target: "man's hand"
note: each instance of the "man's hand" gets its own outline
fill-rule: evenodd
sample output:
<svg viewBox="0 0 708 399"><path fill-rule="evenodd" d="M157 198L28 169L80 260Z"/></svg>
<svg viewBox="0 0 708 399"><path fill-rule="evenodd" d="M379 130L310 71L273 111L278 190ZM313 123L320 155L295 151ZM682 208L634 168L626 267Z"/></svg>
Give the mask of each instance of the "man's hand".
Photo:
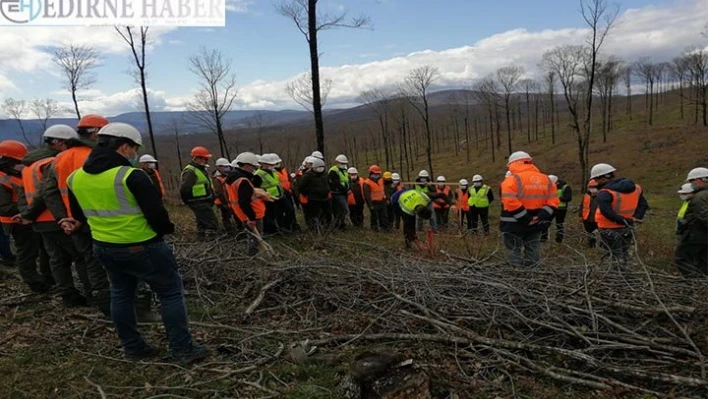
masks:
<svg viewBox="0 0 708 399"><path fill-rule="evenodd" d="M12 217L12 221L15 223L21 223L19 224L26 225L31 224L34 222L28 219L22 218L21 214L18 214Z"/></svg>
<svg viewBox="0 0 708 399"><path fill-rule="evenodd" d="M539 223L540 220L538 216L534 216L531 221L528 225L531 226L535 225L535 224Z"/></svg>
<svg viewBox="0 0 708 399"><path fill-rule="evenodd" d="M253 220L248 220L246 223L247 227L252 230L255 230L257 226L257 222Z"/></svg>
<svg viewBox="0 0 708 399"><path fill-rule="evenodd" d="M82 226L81 222L78 221L72 218L63 218L65 219L61 219L58 223L62 229L65 233L65 234L69 235L73 233L78 230Z"/></svg>

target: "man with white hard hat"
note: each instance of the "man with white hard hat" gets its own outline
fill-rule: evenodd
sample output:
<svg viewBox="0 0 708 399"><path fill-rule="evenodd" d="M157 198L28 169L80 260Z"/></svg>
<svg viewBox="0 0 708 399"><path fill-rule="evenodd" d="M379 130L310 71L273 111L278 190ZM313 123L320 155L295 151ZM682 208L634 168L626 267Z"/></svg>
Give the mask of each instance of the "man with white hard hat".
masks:
<svg viewBox="0 0 708 399"><path fill-rule="evenodd" d="M158 161L151 155L146 154L139 157L139 167L148 174L156 190L160 193L160 197L164 199L165 193L164 186L162 181L161 176L157 168Z"/></svg>
<svg viewBox="0 0 708 399"><path fill-rule="evenodd" d="M472 177L472 186L469 190L469 195L468 204L469 208L468 229L475 233L477 232L478 220L481 221L483 231L485 235L490 235L489 214L489 206L494 200L493 190L485 183L482 175L477 174Z"/></svg>
<svg viewBox="0 0 708 399"><path fill-rule="evenodd" d="M235 229L235 225L240 225L234 221L234 215L229 205L226 191L225 182L231 170L231 163L225 158L218 158L215 163L216 170L212 173L212 186L215 198L214 204L219 210L221 215L222 225L226 232L233 232Z"/></svg>
<svg viewBox="0 0 708 399"><path fill-rule="evenodd" d="M683 226L678 237L678 243L675 253L675 264L684 277L691 278L704 277L708 275L708 168L700 167L692 169L689 173L686 180L690 185L692 195L683 215Z"/></svg>
<svg viewBox="0 0 708 399"><path fill-rule="evenodd" d="M438 197L435 187L431 183L431 178L429 172L425 169L420 171L415 180L415 184L413 188L415 190L419 193L424 194L432 201ZM438 226L438 221L434 211L432 217L428 218L417 218L416 223L416 227L418 230L422 230L426 221L428 221L430 228L434 231L436 231ZM432 209L432 202L430 204Z"/></svg>
<svg viewBox="0 0 708 399"><path fill-rule="evenodd" d="M391 201L390 208L391 210L389 215L390 221L390 225L397 230L400 229L402 217L402 213L399 204L395 201ZM393 196L402 191L405 190L405 186L401 182L401 178L400 174L395 172L391 174L391 184L393 188L393 192L390 198L393 198Z"/></svg>
<svg viewBox="0 0 708 399"><path fill-rule="evenodd" d="M335 227L344 230L346 226L346 221L349 211L347 200L348 194L350 190L350 183L349 176L347 172L348 168L348 159L344 154L340 154L335 158L336 164L331 167L328 172L328 177L330 188L332 195L332 211L334 219Z"/></svg>
<svg viewBox="0 0 708 399"><path fill-rule="evenodd" d="M591 168L590 178L596 181L598 185L598 192L596 197L598 206L595 219L600 233L600 243L608 253L613 263L623 267L627 265L629 250L632 244L635 232L631 226L642 223L649 206L643 194L643 189L637 184L625 178L619 178L615 176L616 169L611 165L604 163L598 163Z"/></svg>
<svg viewBox="0 0 708 399"><path fill-rule="evenodd" d="M266 213L266 206L262 196L258 195L254 182L257 178L256 173L262 160L257 155L250 152L245 152L238 155L234 162L236 166L229 174L225 182L230 207L238 219L250 232L247 236L246 250L248 256L255 256L258 252L258 242L257 237L263 230L263 219Z"/></svg>
<svg viewBox="0 0 708 399"><path fill-rule="evenodd" d="M350 183L350 190L347 197L350 221L354 227L359 228L363 227L364 219L364 208L366 204L363 192L364 179L359 177L358 170L351 166L347 171Z"/></svg>

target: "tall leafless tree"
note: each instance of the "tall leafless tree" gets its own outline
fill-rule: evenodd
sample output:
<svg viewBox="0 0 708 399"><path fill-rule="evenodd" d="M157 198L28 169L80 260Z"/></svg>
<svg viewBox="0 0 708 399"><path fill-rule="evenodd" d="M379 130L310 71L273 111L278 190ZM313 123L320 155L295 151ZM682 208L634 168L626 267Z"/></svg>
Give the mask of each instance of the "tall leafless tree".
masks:
<svg viewBox="0 0 708 399"><path fill-rule="evenodd" d="M684 102L685 98L684 91L685 82L688 75L688 68L687 61L686 57L681 56L673 59L672 62L672 71L673 79L677 80L680 100L680 111L681 119L683 120L685 116L684 109Z"/></svg>
<svg viewBox="0 0 708 399"><path fill-rule="evenodd" d="M11 98L6 98L3 103L2 106L3 111L12 119L16 121L20 129L20 132L25 142L29 145L33 145L28 136L25 128L23 122L24 117L27 115L28 110L28 106L25 100L15 100Z"/></svg>
<svg viewBox="0 0 708 399"><path fill-rule="evenodd" d="M632 92L631 88L632 82L633 71L632 67L628 65L623 69L622 74L623 81L625 86L626 102L626 113L629 117L629 121L633 120L632 109Z"/></svg>
<svg viewBox="0 0 708 399"><path fill-rule="evenodd" d="M42 126L42 133L47 129L48 121L50 119L61 111L61 107L59 105L55 100L48 98L44 99L35 99L30 102L29 107L33 115L41 122Z"/></svg>
<svg viewBox="0 0 708 399"><path fill-rule="evenodd" d="M429 171L430 175L434 175L432 160L432 135L429 99L431 85L439 78L439 70L431 66L427 65L411 70L405 79L402 88L411 105L421 117L424 123L426 139L426 153Z"/></svg>
<svg viewBox="0 0 708 399"><path fill-rule="evenodd" d="M599 96L600 102L602 125L603 142L607 142L607 133L612 129L612 98L620 76L622 66L620 60L615 57L609 57L608 59L598 62L597 83L597 92Z"/></svg>
<svg viewBox="0 0 708 399"><path fill-rule="evenodd" d="M196 75L199 80L200 90L196 93L192 102L187 106L188 110L193 112L193 116L203 127L216 134L219 140L221 156L231 159L227 143L224 134L224 117L233 107L237 94L236 81L235 76L232 72L232 63L230 59L224 56L220 50L213 49L209 50L202 46L198 55L191 56L189 60L189 70Z"/></svg>
<svg viewBox="0 0 708 399"><path fill-rule="evenodd" d="M259 147L259 154L264 154L264 150L263 133L265 129L266 123L266 118L265 114L261 111L256 111L253 115L246 120L246 125L249 129L255 130Z"/></svg>
<svg viewBox="0 0 708 399"><path fill-rule="evenodd" d="M318 35L321 31L338 28L363 28L370 25L370 19L363 15L352 18L348 18L348 11L344 11L333 14L325 12L318 12L318 0L286 0L276 7L277 12L287 18L292 20L298 29L304 36L308 44L310 57L312 86L312 106L316 130L317 150L326 155L325 151L324 128L320 87Z"/></svg>
<svg viewBox="0 0 708 399"><path fill-rule="evenodd" d="M496 149L500 148L500 117L498 112L499 106L502 100L501 98L496 80L492 76L487 76L476 83L473 87L474 94L478 102L484 105L488 116L489 126L490 149L492 154L492 162L496 161L494 138L494 126L496 126L497 138L497 142Z"/></svg>
<svg viewBox="0 0 708 399"><path fill-rule="evenodd" d="M380 89L373 89L362 92L359 96L358 101L364 104L373 112L374 112L379 122L385 155L386 169L394 169L391 163L392 158L390 141L389 138L389 114L392 108L391 95Z"/></svg>
<svg viewBox="0 0 708 399"><path fill-rule="evenodd" d="M636 76L643 80L645 84L645 109L647 113L647 121L649 125L653 125L654 105L654 87L657 76L656 65L647 57L643 57L635 62L633 66L633 70Z"/></svg>
<svg viewBox="0 0 708 399"><path fill-rule="evenodd" d="M558 67L554 66L547 66L550 70L546 73L545 77L545 81L547 86L547 91L549 98L550 113L551 129L551 134L552 144L555 144L556 133L555 114L556 113L555 106L556 104L555 93L557 82L557 74L555 70Z"/></svg>
<svg viewBox="0 0 708 399"><path fill-rule="evenodd" d="M315 114L315 110L313 107L313 90L312 88L313 80L309 71L290 82L286 87L287 94L297 103L305 109ZM326 105L327 99L333 83L332 79L322 79L320 87L320 103L323 108Z"/></svg>
<svg viewBox="0 0 708 399"><path fill-rule="evenodd" d="M496 70L496 78L502 91L503 97L503 102L506 114L507 140L509 154L513 153L512 146L511 121L510 117L512 104L511 105L512 96L518 87L518 84L524 72L524 68L520 66L507 66Z"/></svg>
<svg viewBox="0 0 708 399"><path fill-rule="evenodd" d="M695 122L698 123L699 113L701 114L703 126L708 126L708 52L702 49L694 49L686 52L685 56L687 60L687 64L690 78L691 86L694 93L693 101L696 109L695 118Z"/></svg>
<svg viewBox="0 0 708 399"><path fill-rule="evenodd" d="M64 44L51 49L52 61L59 67L65 78L65 88L70 92L78 120L81 118L78 103L77 92L80 90L88 89L96 82L93 70L99 66L100 56L98 52L94 47L86 45Z"/></svg>
<svg viewBox="0 0 708 399"><path fill-rule="evenodd" d="M527 142L531 144L531 93L535 94L538 89L538 85L536 81L532 79L525 79L519 82L519 86L524 90L525 95L527 123Z"/></svg>
<svg viewBox="0 0 708 399"><path fill-rule="evenodd" d="M158 157L155 140L149 103L147 86L146 59L146 48L150 43L148 35L148 27L142 26L137 29L129 26L124 27L116 26L115 29L118 34L129 47L135 65L135 69L132 73L141 88L142 94L142 101L146 119L152 150L154 157Z"/></svg>

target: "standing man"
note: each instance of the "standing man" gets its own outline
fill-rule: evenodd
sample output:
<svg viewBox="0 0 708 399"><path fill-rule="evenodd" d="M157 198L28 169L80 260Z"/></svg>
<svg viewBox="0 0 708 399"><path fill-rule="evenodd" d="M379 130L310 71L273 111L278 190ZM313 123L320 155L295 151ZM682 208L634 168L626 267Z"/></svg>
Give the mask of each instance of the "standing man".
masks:
<svg viewBox="0 0 708 399"><path fill-rule="evenodd" d="M401 229L400 228L401 218L402 218L399 205L397 201L391 200L389 211L390 212L389 217L390 225L397 230ZM393 198L393 195L406 189L401 182L401 178L399 173L392 173L392 180L391 184L394 188L393 192L389 198Z"/></svg>
<svg viewBox="0 0 708 399"><path fill-rule="evenodd" d="M230 233L234 231L234 227L232 221L233 217L233 213L230 208L225 185L225 180L230 172L231 166L230 162L225 158L220 158L216 160L216 170L213 175L212 185L215 198L214 204L217 206L221 214L222 224L226 232Z"/></svg>
<svg viewBox="0 0 708 399"><path fill-rule="evenodd" d="M372 165L369 169L369 178L364 182L363 191L365 200L370 211L371 221L371 229L374 231L382 230L387 231L389 228L387 210L387 199L385 193L384 183L381 178L382 169L377 165Z"/></svg>
<svg viewBox="0 0 708 399"><path fill-rule="evenodd" d="M265 203L266 211L263 220L263 226L262 230L267 234L275 234L278 230L284 226L283 212L281 205L286 193L280 184L280 178L278 174L275 170L277 163L277 159L271 154L264 154L259 158L260 168L255 173L256 176L260 177L261 181L260 187L268 193L274 201Z"/></svg>
<svg viewBox="0 0 708 399"><path fill-rule="evenodd" d="M559 203L554 186L547 175L543 174L533 163L530 155L522 150L509 155L508 166L511 175L502 182L501 189L502 210L501 215L501 228L504 244L508 252L508 262L515 266L535 267L540 264L541 235L545 225L549 223Z"/></svg>
<svg viewBox="0 0 708 399"><path fill-rule="evenodd" d="M598 209L595 218L600 234L600 242L611 257L611 261L625 267L628 261L628 252L633 241L634 235L633 225L642 223L645 214L649 207L641 187L628 179L615 177L615 168L609 164L601 163L593 166L591 170L591 178L597 181L599 190L597 196Z"/></svg>
<svg viewBox="0 0 708 399"><path fill-rule="evenodd" d="M451 192L450 188L446 184L446 178L443 176L438 176L436 180L437 182L437 186L436 190L438 195L433 201L434 211L436 215L436 219L441 227L447 227L449 220L449 213L452 202Z"/></svg>
<svg viewBox="0 0 708 399"><path fill-rule="evenodd" d="M430 185L430 176L428 170L421 170L415 180L414 189L420 193L426 194L431 200L437 198L437 194L435 188ZM422 230L424 226L425 221L429 220L430 229L437 232L438 223L434 211L432 217L426 219L422 218L418 218L416 222L418 230Z"/></svg>
<svg viewBox="0 0 708 399"><path fill-rule="evenodd" d="M465 220L467 220L467 229L470 230L472 229L471 224L471 219L469 213L470 209L469 204L469 190L468 192L469 182L465 179L461 179L459 182L459 188L455 192L455 201L457 212L457 219L458 225L461 231L465 231Z"/></svg>
<svg viewBox="0 0 708 399"><path fill-rule="evenodd" d="M111 284L111 316L127 359L136 361L157 356L157 350L145 342L138 331L134 304L139 280L145 280L158 296L161 304L162 319L168 336L170 350L173 360L181 364L186 364L205 358L209 354L205 347L194 344L188 328L188 319L182 281L176 260L170 248L164 241L163 236L174 232L174 227L160 198L147 175L132 166L137 164L139 148L142 144L141 134L133 127L123 123L114 123L104 126L99 133L99 143L82 168L71 174L67 181L73 218L68 218L60 221L64 229L70 232L77 229L81 224L89 223L93 236L95 253L108 274Z"/></svg>
<svg viewBox="0 0 708 399"><path fill-rule="evenodd" d="M310 157L308 164L312 166L304 174L299 181L298 190L303 200L303 206L306 222L310 231L318 233L325 229L329 228L332 222L331 195L328 176L325 172L325 165L324 161L318 158Z"/></svg>
<svg viewBox="0 0 708 399"><path fill-rule="evenodd" d="M291 178L288 173L287 169L282 166L282 160L277 153L270 154L277 163L275 169L280 181L280 185L284 191L283 198L279 201L283 219L281 227L290 232L297 232L301 230L296 218L295 207L295 197L292 188Z"/></svg>
<svg viewBox="0 0 708 399"><path fill-rule="evenodd" d="M352 167L347 170L350 181L350 190L347 198L349 210L349 215L353 226L359 228L363 227L364 219L364 215L363 211L366 203L363 193L363 186L364 180L358 176L358 169Z"/></svg>
<svg viewBox="0 0 708 399"><path fill-rule="evenodd" d="M482 220L481 221L485 236L490 234L489 215L489 207L494 199L493 191L489 186L485 184L482 176L478 174L473 176L472 182L473 184L469 191L469 198L468 203L470 211L469 219L470 221L469 226L473 233L477 233L478 220Z"/></svg>
<svg viewBox="0 0 708 399"><path fill-rule="evenodd" d="M678 238L678 243L675 253L675 264L685 278L696 278L708 276L708 168L699 167L692 170L688 173L687 182L691 184L693 195L685 209L683 228Z"/></svg>
<svg viewBox="0 0 708 399"><path fill-rule="evenodd" d="M595 221L595 217L597 210L597 204L596 197L598 190L598 183L592 178L588 183L586 192L584 195L580 210L580 214L584 229L588 236L588 248L595 248L597 240L595 233L598 227Z"/></svg>
<svg viewBox="0 0 708 399"><path fill-rule="evenodd" d="M151 155L146 154L139 157L139 166L148 176L153 184L153 185L160 195L160 198L164 198L165 194L165 191L161 176L157 168L158 161Z"/></svg>
<svg viewBox="0 0 708 399"><path fill-rule="evenodd" d="M247 256L255 256L258 252L258 241L255 236L256 234L260 235L264 228L263 220L267 213L267 208L265 203L256 193L253 181L256 176L260 161L258 156L250 152L245 152L238 155L235 161L236 167L228 176L225 183L228 192L229 204L234 213L241 222L250 232L247 236Z"/></svg>
<svg viewBox="0 0 708 399"><path fill-rule="evenodd" d="M556 175L549 175L549 177L556 187L557 191L557 196L559 197L560 203L558 208L555 213L554 218L556 222L556 232L555 241L559 244L563 242L564 236L564 225L567 214L568 206L572 199L572 192L571 188L564 180L560 180ZM542 237L542 242L548 241L548 235L550 227L549 223L548 229L544 230Z"/></svg>
<svg viewBox="0 0 708 399"><path fill-rule="evenodd" d="M345 155L341 154L335 158L336 164L329 169L328 176L330 188L332 195L332 209L336 228L344 230L346 226L346 219L348 212L347 196L350 189L350 183L349 176L347 172L348 166L348 160Z"/></svg>
<svg viewBox="0 0 708 399"><path fill-rule="evenodd" d="M218 230L218 223L213 208L214 197L211 180L207 171L207 164L212 155L205 147L197 146L191 150L192 161L185 167L181 175L180 194L182 201L191 209L195 216L198 237L203 240L215 235Z"/></svg>
<svg viewBox="0 0 708 399"><path fill-rule="evenodd" d="M407 249L411 248L413 243L417 243L416 228L416 218L426 219L430 219L433 214L430 198L426 194L414 189L398 191L391 200L398 203L402 215L403 223L404 242Z"/></svg>

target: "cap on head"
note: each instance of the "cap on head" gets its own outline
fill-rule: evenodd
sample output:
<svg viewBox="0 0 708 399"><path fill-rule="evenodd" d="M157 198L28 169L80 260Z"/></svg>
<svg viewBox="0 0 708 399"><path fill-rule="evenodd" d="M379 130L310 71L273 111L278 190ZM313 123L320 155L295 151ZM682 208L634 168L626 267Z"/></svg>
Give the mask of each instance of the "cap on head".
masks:
<svg viewBox="0 0 708 399"><path fill-rule="evenodd" d="M593 179L599 178L614 172L617 170L614 167L608 164L604 163L600 163L595 165L591 168L590 178Z"/></svg>
<svg viewBox="0 0 708 399"><path fill-rule="evenodd" d="M508 165L514 162L525 160L527 161L531 161L532 157L526 152L522 151L518 151L511 154L508 159Z"/></svg>
<svg viewBox="0 0 708 399"><path fill-rule="evenodd" d="M91 129L89 128L99 129L109 124L109 121L105 117L95 114L89 114L82 117L77 124L77 128Z"/></svg>
<svg viewBox="0 0 708 399"><path fill-rule="evenodd" d="M324 158L323 154L319 151L314 151L311 155L311 157L317 158L323 160L324 160Z"/></svg>
<svg viewBox="0 0 708 399"><path fill-rule="evenodd" d="M400 175L397 173L392 173L392 180L400 181L401 179Z"/></svg>
<svg viewBox="0 0 708 399"><path fill-rule="evenodd" d="M443 176L438 176L436 180L438 182L446 182L446 178Z"/></svg>
<svg viewBox="0 0 708 399"><path fill-rule="evenodd" d="M142 146L142 137L139 131L134 127L128 124L119 122L113 122L115 123L110 123L101 128L98 132L98 136L104 136L127 139L133 142L135 145Z"/></svg>
<svg viewBox="0 0 708 399"><path fill-rule="evenodd" d="M17 161L21 161L24 156L28 153L27 147L22 143L18 141L14 140L6 140L1 142L0 143L0 158L7 158L12 159Z"/></svg>
<svg viewBox="0 0 708 399"><path fill-rule="evenodd" d="M63 124L59 124L48 127L43 134L43 139L58 139L63 140L74 139L78 139L78 135L74 128L70 126Z"/></svg>
<svg viewBox="0 0 708 399"><path fill-rule="evenodd" d="M393 178L393 174L389 171L385 171L387 172L384 172L383 177L385 179L391 179Z"/></svg>
<svg viewBox="0 0 708 399"><path fill-rule="evenodd" d="M325 165L324 160L319 158L314 157L314 158L311 159L313 169L314 168L324 167Z"/></svg>
<svg viewBox="0 0 708 399"><path fill-rule="evenodd" d="M708 168L702 167L698 167L693 169L688 173L686 180L687 181L698 179L708 178Z"/></svg>
<svg viewBox="0 0 708 399"><path fill-rule="evenodd" d="M196 146L191 150L190 154L192 158L196 158L199 157L203 158L207 158L207 159L212 157L212 155L209 151L209 150L202 146Z"/></svg>
<svg viewBox="0 0 708 399"><path fill-rule="evenodd" d="M483 177L481 175L477 174L473 176L472 181L473 182L481 182L483 181Z"/></svg>
<svg viewBox="0 0 708 399"><path fill-rule="evenodd" d="M158 163L158 161L151 155L147 154L140 156L139 161L141 163Z"/></svg>

